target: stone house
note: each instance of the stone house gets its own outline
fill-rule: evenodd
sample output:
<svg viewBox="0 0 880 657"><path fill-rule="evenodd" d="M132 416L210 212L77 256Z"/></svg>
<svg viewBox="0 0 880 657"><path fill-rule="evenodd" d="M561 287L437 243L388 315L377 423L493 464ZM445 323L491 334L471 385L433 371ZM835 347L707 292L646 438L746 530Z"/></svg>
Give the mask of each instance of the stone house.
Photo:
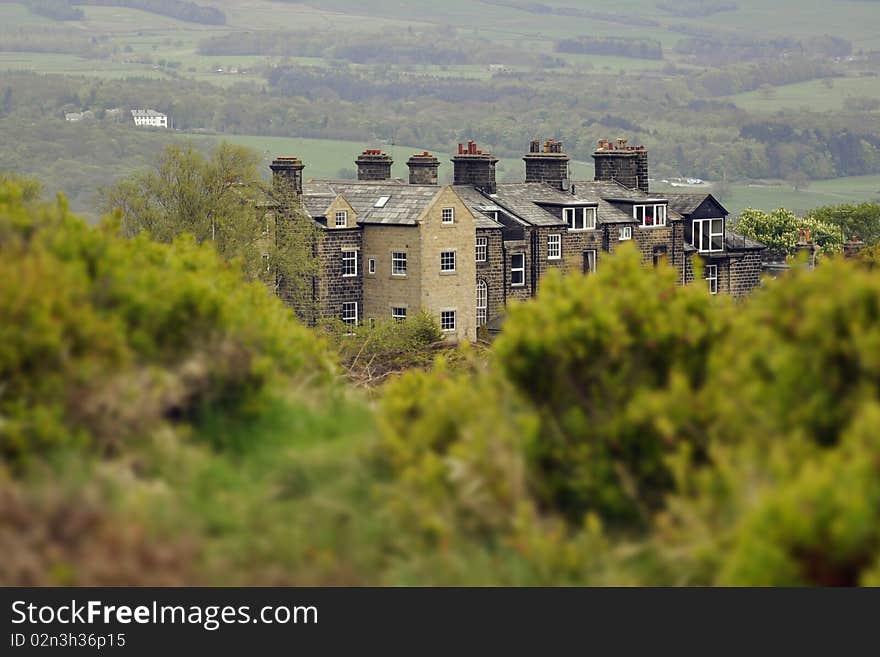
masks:
<svg viewBox="0 0 880 657"><path fill-rule="evenodd" d="M422 309L433 315L451 339L476 338L478 328L496 326L509 300L534 297L544 273L553 267L594 273L600 266L605 253L613 253L622 242L635 242L647 267L667 263L677 270L680 284L693 283L695 255L702 260L705 283L713 294L745 295L760 283L762 245L737 234L727 227L728 211L710 194L667 194L650 192L647 149L602 140L594 154L597 174L592 182L569 179L569 159L559 141L531 142L525 157L524 183L498 184L494 173L497 159L471 142L460 144L453 159L453 185L438 185L439 160L428 152L413 155L408 161L409 181L391 177L392 159L378 149L365 150L357 159L357 181L325 180L302 182L303 164L294 158L277 158L272 164L276 185L285 186L321 231L316 250L320 265L312 288L319 318L336 317L353 324L383 317L404 318Z"/></svg>

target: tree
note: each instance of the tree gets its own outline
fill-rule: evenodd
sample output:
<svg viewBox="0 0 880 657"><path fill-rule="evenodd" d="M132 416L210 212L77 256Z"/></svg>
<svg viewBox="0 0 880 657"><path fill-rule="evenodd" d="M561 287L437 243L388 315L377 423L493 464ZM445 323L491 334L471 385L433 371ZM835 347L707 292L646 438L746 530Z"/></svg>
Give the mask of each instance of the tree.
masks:
<svg viewBox="0 0 880 657"><path fill-rule="evenodd" d="M795 254L797 245L802 239L807 239L818 246L820 254L829 255L839 252L844 239L842 231L838 227L812 217L800 217L788 210L781 208L769 213L749 208L742 213L736 227L738 232L746 236L764 243L773 257L785 258Z"/></svg>
<svg viewBox="0 0 880 657"><path fill-rule="evenodd" d="M801 171L796 171L787 177L787 180L792 186L795 191L802 191L809 187L811 181L807 175Z"/></svg>
<svg viewBox="0 0 880 657"><path fill-rule="evenodd" d="M310 218L304 216L297 199L286 197L283 191L273 190L260 183L258 171L260 157L255 151L223 142L205 158L191 143L167 145L151 168L128 177L110 188L101 190L101 206L104 211L121 213L122 234L130 238L146 231L156 241L170 242L184 233L193 235L197 243L211 242L223 259L239 262L247 279L262 280L276 292L287 291L289 299L296 301L297 311L307 316L312 277L317 267L314 249L317 230Z"/></svg>
<svg viewBox="0 0 880 657"><path fill-rule="evenodd" d="M880 203L874 202L864 202L859 204L845 204L818 208L810 212L809 216L819 221L839 227L842 231L845 238L856 237L870 245L875 244L880 240Z"/></svg>

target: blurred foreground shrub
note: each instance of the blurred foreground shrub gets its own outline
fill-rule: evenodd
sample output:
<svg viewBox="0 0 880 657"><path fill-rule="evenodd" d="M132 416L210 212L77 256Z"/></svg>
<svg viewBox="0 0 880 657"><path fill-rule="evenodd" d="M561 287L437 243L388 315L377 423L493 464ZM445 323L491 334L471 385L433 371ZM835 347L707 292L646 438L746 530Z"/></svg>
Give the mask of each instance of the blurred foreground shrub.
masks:
<svg viewBox="0 0 880 657"><path fill-rule="evenodd" d="M238 267L222 262L208 245L200 247L184 236L170 245L157 244L142 235L130 240L120 238L114 225L93 229L69 213L62 198L52 206L27 199L18 183L0 184L0 450L7 458L20 459L54 444L92 444L104 450L117 449L126 436L139 434L162 419L191 420L211 409L237 414L255 406L272 385L289 379L327 381L333 373L329 358L316 335L296 323L289 312L257 284L244 284Z"/></svg>

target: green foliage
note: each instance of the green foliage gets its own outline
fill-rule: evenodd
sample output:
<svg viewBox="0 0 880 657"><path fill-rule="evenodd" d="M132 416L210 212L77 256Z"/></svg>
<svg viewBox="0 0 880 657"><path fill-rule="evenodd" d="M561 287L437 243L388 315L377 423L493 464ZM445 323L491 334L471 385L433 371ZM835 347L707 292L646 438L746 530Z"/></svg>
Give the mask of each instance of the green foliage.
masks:
<svg viewBox="0 0 880 657"><path fill-rule="evenodd" d="M672 268L649 269L629 244L606 258L597 274L547 277L535 300L512 307L502 335L488 354L468 346L433 357L438 328L427 316L365 328L327 326L336 354L259 285L243 281L240 270L188 235L161 244L143 235L122 239L117 219L92 229L68 213L63 197L54 204L40 202L36 185L6 177L0 185L0 543L12 548L0 571L0 582L22 584L153 584L326 585L330 584L589 585L835 585L880 583L880 356L880 278L861 262L829 257L813 270L798 267L738 304L710 296L703 285L679 287ZM340 384L330 358L340 356L350 370L363 360L404 374L373 390L378 402Z"/></svg>
<svg viewBox="0 0 880 657"><path fill-rule="evenodd" d="M810 212L809 216L818 221L840 228L845 238L855 237L864 241L870 245L876 244L880 239L880 203L874 202L864 202L859 204L845 204L818 208Z"/></svg>
<svg viewBox="0 0 880 657"><path fill-rule="evenodd" d="M613 522L647 521L672 485L672 476L664 462L665 456L687 444L696 449L701 441L700 435L670 430L669 424L689 396L706 380L708 355L724 329L721 313L702 285L677 291L675 270L664 267L646 276L639 265L640 255L635 248L621 248L622 253L603 266L597 276L546 276L537 303L512 307L496 349L500 365L516 388L535 405L541 416L541 432L531 457L548 500L575 518L590 510ZM666 389L675 389L676 399L670 402Z"/></svg>
<svg viewBox="0 0 880 657"><path fill-rule="evenodd" d="M769 213L749 208L742 213L736 226L737 232L761 242L767 246L770 253L779 259L795 255L798 243L807 239L818 247L819 253L826 256L840 252L844 239L841 229L836 225L828 223L814 216L800 217L791 211L781 208Z"/></svg>
<svg viewBox="0 0 880 657"><path fill-rule="evenodd" d="M13 459L40 454L48 445L91 442L106 450L120 448L127 435L136 434L165 419L191 419L206 409L236 413L251 409L279 381L293 377L327 380L332 371L326 355L313 334L295 324L289 313L258 284L242 285L239 271L219 260L209 245L199 246L186 235L165 246L142 236L128 240L113 235L119 228L112 221L95 230L68 213L63 197L53 206L27 202L19 185L5 182L0 188L0 371L4 384L0 405L0 451Z"/></svg>
<svg viewBox="0 0 880 657"><path fill-rule="evenodd" d="M420 312L405 320L385 319L353 327L337 319L322 322L322 327L327 334L349 376L354 382L371 386L382 382L386 379L409 368L429 366L434 359L434 347L439 347L444 338L442 331L433 316L425 312Z"/></svg>

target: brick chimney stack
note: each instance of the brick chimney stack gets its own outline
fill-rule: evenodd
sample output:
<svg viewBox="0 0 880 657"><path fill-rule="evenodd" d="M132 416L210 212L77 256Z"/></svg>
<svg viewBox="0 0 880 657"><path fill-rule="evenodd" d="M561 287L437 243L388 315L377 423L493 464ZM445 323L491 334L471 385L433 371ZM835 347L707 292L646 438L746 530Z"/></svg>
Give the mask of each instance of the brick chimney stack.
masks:
<svg viewBox="0 0 880 657"><path fill-rule="evenodd" d="M391 170L393 162L392 158L378 149L368 149L359 155L356 160L358 180L365 181L382 181L391 179Z"/></svg>
<svg viewBox="0 0 880 657"><path fill-rule="evenodd" d="M470 140L465 144L459 144L457 153L452 159L454 167L454 185L473 185L490 194L495 193L496 187L495 166L498 160L490 154L478 149L475 142Z"/></svg>
<svg viewBox="0 0 880 657"><path fill-rule="evenodd" d="M438 185L438 173L440 162L435 156L425 150L423 153L418 153L411 156L407 162L409 170L409 184L414 185Z"/></svg>
<svg viewBox="0 0 880 657"><path fill-rule="evenodd" d="M595 166L595 181L615 181L629 188L649 193L648 170L648 152L644 146L629 146L626 139L617 139L616 144L609 140L600 140L597 148L593 155Z"/></svg>
<svg viewBox="0 0 880 657"><path fill-rule="evenodd" d="M552 138L542 144L537 140L531 140L529 151L523 158L525 165L525 182L546 182L559 189L566 189L569 181L569 156L564 152L563 143Z"/></svg>
<svg viewBox="0 0 880 657"><path fill-rule="evenodd" d="M276 157L270 165L273 175L273 188L276 194L288 199L301 196L303 192L303 172L305 165L297 157Z"/></svg>

